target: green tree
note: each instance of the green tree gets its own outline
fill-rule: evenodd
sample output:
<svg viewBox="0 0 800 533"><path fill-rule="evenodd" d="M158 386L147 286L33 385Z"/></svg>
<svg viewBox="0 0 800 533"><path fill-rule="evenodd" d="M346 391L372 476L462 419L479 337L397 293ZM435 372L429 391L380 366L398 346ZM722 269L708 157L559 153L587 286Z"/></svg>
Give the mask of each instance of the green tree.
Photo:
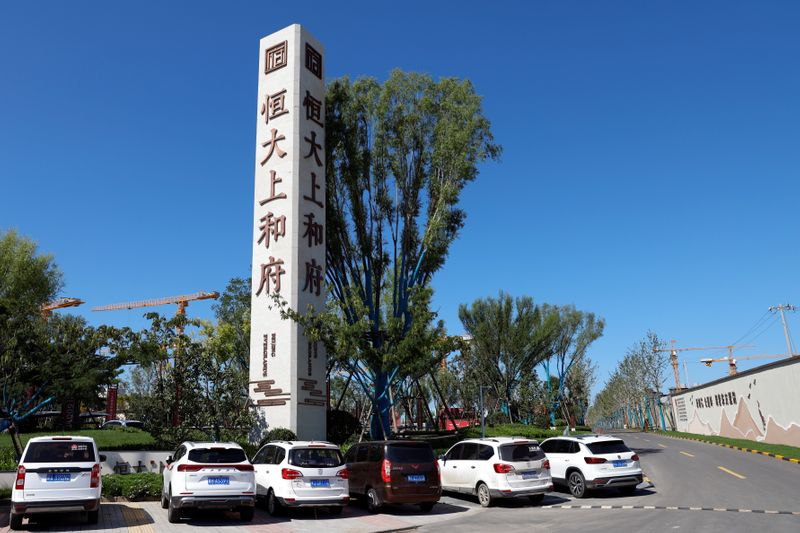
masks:
<svg viewBox="0 0 800 533"><path fill-rule="evenodd" d="M544 313L541 307L535 305L531 297L525 296L514 299L502 291L497 298L476 299L470 307L462 304L459 308L459 317L466 332L471 337L463 354L467 380L491 387L496 397L502 400L509 422L514 423L518 417L520 402L519 389L521 384L536 381L535 367L549 357L558 322L555 315Z"/></svg>
<svg viewBox="0 0 800 533"><path fill-rule="evenodd" d="M426 75L394 71L382 85L373 78L335 80L329 85L326 98L327 206L326 210L327 276L332 300L327 315L314 325L305 320L308 334L319 333L334 364L353 374L355 382L372 402L371 437L380 439L390 434L391 388L403 390L409 379L428 372L447 346L443 326L434 324L435 315L430 309L430 279L444 264L450 245L465 222L465 213L457 206L463 186L476 178L480 162L498 157L501 149L493 141L489 122L482 112L481 101L470 82L447 78L435 81Z"/></svg>

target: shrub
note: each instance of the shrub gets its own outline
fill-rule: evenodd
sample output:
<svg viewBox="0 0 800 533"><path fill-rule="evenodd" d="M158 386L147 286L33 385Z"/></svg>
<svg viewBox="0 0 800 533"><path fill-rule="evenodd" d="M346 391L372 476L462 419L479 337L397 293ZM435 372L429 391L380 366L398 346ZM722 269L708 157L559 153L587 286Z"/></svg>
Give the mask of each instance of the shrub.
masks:
<svg viewBox="0 0 800 533"><path fill-rule="evenodd" d="M136 474L116 474L103 476L103 480L102 495L107 498L122 497L130 501L152 500L156 500L160 499L162 490L162 475L155 473L140 473Z"/></svg>
<svg viewBox="0 0 800 533"><path fill-rule="evenodd" d="M340 410L331 410L327 412L327 440L338 445L342 445L362 428L355 416L348 412Z"/></svg>
<svg viewBox="0 0 800 533"><path fill-rule="evenodd" d="M290 441L297 440L297 435L289 429L285 428L274 428L267 431L262 438L259 444L259 448L265 444L271 441Z"/></svg>
<svg viewBox="0 0 800 533"><path fill-rule="evenodd" d="M0 488L0 500L5 500L10 499L11 493L11 488Z"/></svg>

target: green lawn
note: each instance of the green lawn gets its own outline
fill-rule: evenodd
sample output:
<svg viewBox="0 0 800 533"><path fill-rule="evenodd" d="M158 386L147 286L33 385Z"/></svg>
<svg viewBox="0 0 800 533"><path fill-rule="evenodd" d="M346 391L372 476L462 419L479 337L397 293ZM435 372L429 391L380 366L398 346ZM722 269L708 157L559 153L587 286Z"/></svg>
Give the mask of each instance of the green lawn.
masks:
<svg viewBox="0 0 800 533"><path fill-rule="evenodd" d="M62 432L21 433L20 438L24 446L30 438L41 436L69 435L91 436L97 444L100 451L121 450L141 450L154 449L156 443L154 438L147 432L132 428L97 430L86 430ZM0 437L0 470L12 470L17 467L10 435L3 433Z"/></svg>
<svg viewBox="0 0 800 533"><path fill-rule="evenodd" d="M800 460L800 448L785 445L771 444L742 439L737 439L715 436L710 436L679 432L671 431L655 431L655 433L694 440L703 441L721 444L773 454Z"/></svg>

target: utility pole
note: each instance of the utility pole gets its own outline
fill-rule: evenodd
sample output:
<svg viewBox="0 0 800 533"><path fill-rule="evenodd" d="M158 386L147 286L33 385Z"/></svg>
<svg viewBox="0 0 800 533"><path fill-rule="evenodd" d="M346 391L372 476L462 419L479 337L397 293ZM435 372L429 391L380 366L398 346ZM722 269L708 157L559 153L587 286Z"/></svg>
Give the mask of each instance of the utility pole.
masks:
<svg viewBox="0 0 800 533"><path fill-rule="evenodd" d="M770 306L769 311L773 312L777 310L780 312L786 342L788 351L788 356L790 357L794 355L794 352L789 333L787 323L785 317L784 311L795 311L796 307L792 305L787 303L776 306Z"/></svg>

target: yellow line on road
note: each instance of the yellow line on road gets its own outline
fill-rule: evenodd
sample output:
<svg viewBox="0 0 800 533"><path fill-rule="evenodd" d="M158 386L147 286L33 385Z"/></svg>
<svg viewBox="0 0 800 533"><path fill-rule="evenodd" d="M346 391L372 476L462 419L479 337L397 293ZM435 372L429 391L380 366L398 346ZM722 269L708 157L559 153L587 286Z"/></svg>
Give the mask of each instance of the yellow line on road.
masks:
<svg viewBox="0 0 800 533"><path fill-rule="evenodd" d="M688 457L696 457L692 454L684 451L680 451L680 453Z"/></svg>
<svg viewBox="0 0 800 533"><path fill-rule="evenodd" d="M667 446L660 443L658 445L662 447L663 448L667 448Z"/></svg>
<svg viewBox="0 0 800 533"><path fill-rule="evenodd" d="M746 477L742 475L732 471L724 467L720 466L717 468L723 471L740 479L746 479Z"/></svg>

